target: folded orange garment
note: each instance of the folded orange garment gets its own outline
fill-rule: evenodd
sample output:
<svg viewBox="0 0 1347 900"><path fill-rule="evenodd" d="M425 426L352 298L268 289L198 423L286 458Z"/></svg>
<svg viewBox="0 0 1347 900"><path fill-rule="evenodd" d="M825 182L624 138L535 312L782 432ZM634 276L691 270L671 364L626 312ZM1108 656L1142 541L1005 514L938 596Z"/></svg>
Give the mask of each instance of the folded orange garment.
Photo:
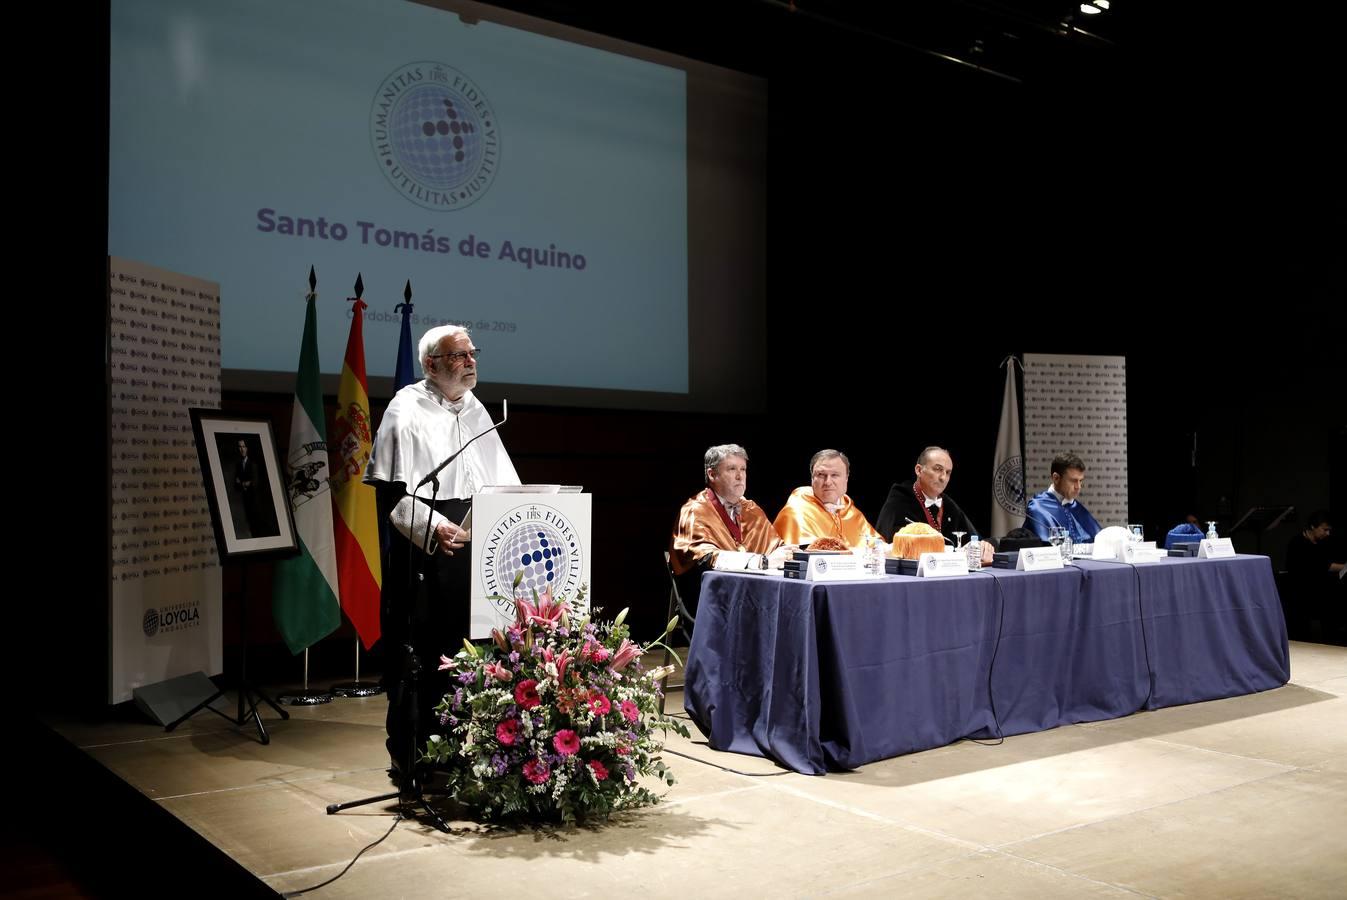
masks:
<svg viewBox="0 0 1347 900"><path fill-rule="evenodd" d="M890 556L898 558L919 559L922 552L944 552L944 540L940 533L926 523L911 523L894 534Z"/></svg>

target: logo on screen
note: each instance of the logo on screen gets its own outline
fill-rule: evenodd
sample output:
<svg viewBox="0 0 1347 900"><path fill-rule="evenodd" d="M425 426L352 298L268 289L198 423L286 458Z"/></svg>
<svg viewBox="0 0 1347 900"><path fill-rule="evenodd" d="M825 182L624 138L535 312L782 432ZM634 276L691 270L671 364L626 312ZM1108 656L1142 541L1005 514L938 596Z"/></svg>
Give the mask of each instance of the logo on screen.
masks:
<svg viewBox="0 0 1347 900"><path fill-rule="evenodd" d="M148 608L144 614L142 624L143 630L146 637L153 637L159 631L159 614L157 609L153 608Z"/></svg>
<svg viewBox="0 0 1347 900"><path fill-rule="evenodd" d="M432 210L454 210L469 207L490 188L499 166L500 138L495 113L481 88L461 72L440 62L415 62L404 65L385 78L376 91L370 114L370 131L376 162L394 189L414 203Z"/></svg>
<svg viewBox="0 0 1347 900"><path fill-rule="evenodd" d="M583 570L582 547L573 524L563 512L545 505L529 504L511 509L499 518L488 534L481 564L482 583L489 595L517 596L529 599L550 589L554 595L566 595L569 600L574 598ZM502 615L513 616L513 607L502 600L492 600ZM513 587L516 576L521 577L518 586Z"/></svg>

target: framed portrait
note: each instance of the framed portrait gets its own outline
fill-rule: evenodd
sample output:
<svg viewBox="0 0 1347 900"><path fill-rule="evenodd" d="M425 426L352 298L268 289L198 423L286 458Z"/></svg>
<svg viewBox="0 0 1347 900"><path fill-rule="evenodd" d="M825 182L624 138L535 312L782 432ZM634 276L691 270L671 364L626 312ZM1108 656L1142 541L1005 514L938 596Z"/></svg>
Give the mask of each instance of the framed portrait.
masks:
<svg viewBox="0 0 1347 900"><path fill-rule="evenodd" d="M197 447L201 471L221 559L264 556L280 558L297 555L299 546L286 486L287 475L280 459L271 423L268 419L229 414L219 410L194 408L189 410Z"/></svg>

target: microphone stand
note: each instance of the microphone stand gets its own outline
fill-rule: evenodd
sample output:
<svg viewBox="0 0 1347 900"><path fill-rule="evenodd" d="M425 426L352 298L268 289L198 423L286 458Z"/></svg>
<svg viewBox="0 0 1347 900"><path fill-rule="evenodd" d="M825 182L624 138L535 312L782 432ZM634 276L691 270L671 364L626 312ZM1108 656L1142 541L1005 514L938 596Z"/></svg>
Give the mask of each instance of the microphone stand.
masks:
<svg viewBox="0 0 1347 900"><path fill-rule="evenodd" d="M348 802L328 805L325 812L330 815L352 808L397 798L400 812L408 807L419 807L439 831L449 833L449 826L429 804L424 787L416 772L416 757L420 714L419 687L422 664L412 639L415 628L414 614L416 586L426 581L425 562L415 571L412 541L408 539L408 580L406 604L407 620L399 695L405 697L410 719L410 734L398 778L399 790ZM508 401L502 400L502 420L474 436L427 474L413 489L409 495L412 501L411 523L414 528L416 502L423 499L416 493L429 483L432 487L421 546L428 560L434 513L434 507L440 487L438 475L479 438L496 430L508 420Z"/></svg>
<svg viewBox="0 0 1347 900"><path fill-rule="evenodd" d="M476 440L496 430L508 421L508 401L502 399L502 418L500 422L494 424L489 428L470 438L459 450L454 452L437 466L418 483L413 490L413 494L422 487L432 483L438 490L438 474L458 457ZM429 519L426 533L429 537Z"/></svg>

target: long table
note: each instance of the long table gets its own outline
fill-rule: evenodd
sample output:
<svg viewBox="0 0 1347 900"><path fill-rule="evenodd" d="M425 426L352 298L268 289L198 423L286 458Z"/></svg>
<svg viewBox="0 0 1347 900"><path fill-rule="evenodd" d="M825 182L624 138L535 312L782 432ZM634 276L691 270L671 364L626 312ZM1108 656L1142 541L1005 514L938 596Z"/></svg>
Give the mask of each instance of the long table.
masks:
<svg viewBox="0 0 1347 900"><path fill-rule="evenodd" d="M1259 555L1218 560L1173 558L1139 565L1081 560L1062 570L1028 573L999 569L940 579L895 576L851 582L820 583L769 576L711 572L705 575L686 669L685 708L713 748L768 757L783 766L808 775L850 769L875 760L944 745L965 737L988 738L1128 715L1137 711L1250 693L1280 686L1290 678L1287 633L1269 559Z"/></svg>

